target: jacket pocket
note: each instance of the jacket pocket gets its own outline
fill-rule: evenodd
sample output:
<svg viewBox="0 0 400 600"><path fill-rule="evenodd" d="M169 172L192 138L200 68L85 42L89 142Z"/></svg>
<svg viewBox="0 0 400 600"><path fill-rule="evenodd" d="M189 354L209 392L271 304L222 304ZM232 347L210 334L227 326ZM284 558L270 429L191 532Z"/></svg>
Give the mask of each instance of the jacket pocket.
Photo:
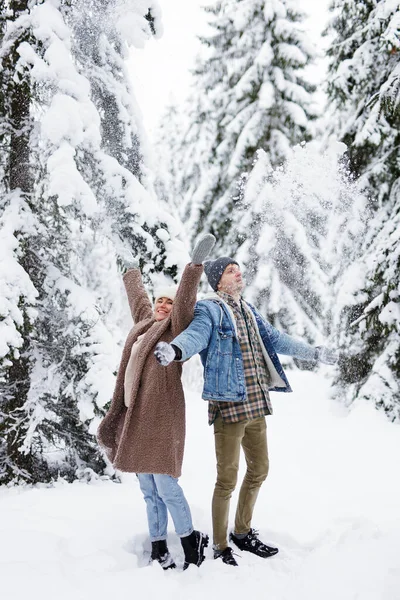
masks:
<svg viewBox="0 0 400 600"><path fill-rule="evenodd" d="M217 351L208 356L207 362L205 366L204 377L204 392L210 397L219 398L223 399L226 393L233 392L236 388L235 382L233 381L232 362L232 358L231 354L225 354Z"/></svg>
<svg viewBox="0 0 400 600"><path fill-rule="evenodd" d="M229 355L228 354L232 356L233 352L233 334L232 330L226 330L218 329L217 336L217 353L224 355Z"/></svg>

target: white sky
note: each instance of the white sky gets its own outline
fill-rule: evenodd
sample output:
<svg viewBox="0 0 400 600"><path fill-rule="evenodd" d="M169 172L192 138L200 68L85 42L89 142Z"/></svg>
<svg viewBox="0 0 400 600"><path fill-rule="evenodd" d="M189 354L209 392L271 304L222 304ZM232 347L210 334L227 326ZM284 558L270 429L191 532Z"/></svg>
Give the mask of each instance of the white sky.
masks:
<svg viewBox="0 0 400 600"><path fill-rule="evenodd" d="M129 62L131 75L133 80L136 97L143 114L145 128L150 136L154 130L166 104L173 98L179 103L185 96L190 82L190 69L193 65L195 55L199 46L196 36L206 30L207 16L201 7L214 2L214 0L158 0L162 10L164 33L160 40L150 40L143 49L132 49ZM309 21L310 33L322 51L321 43L319 36L326 22L329 0L299 0L299 6L310 15Z"/></svg>

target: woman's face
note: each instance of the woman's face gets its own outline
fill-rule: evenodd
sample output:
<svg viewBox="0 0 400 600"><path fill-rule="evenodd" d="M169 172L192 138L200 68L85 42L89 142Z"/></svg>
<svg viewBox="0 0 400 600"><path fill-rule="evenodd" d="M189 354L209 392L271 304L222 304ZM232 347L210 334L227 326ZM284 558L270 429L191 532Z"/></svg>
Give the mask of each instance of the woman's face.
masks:
<svg viewBox="0 0 400 600"><path fill-rule="evenodd" d="M154 316L157 321L161 321L169 316L172 309L173 304L173 300L165 297L161 297L156 300L154 308Z"/></svg>

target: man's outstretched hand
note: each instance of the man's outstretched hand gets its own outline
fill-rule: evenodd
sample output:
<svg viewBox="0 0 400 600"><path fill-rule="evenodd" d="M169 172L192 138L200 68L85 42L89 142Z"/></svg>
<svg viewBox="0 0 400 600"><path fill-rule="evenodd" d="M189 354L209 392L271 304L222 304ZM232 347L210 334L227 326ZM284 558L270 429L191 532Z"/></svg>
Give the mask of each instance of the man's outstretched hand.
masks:
<svg viewBox="0 0 400 600"><path fill-rule="evenodd" d="M324 364L333 365L337 363L339 359L339 355L337 351L328 348L324 346L317 346L315 349L315 359Z"/></svg>
<svg viewBox="0 0 400 600"><path fill-rule="evenodd" d="M163 366L168 366L172 362L173 362L176 357L176 352L174 346L166 342L159 342L155 348L154 354L158 362Z"/></svg>

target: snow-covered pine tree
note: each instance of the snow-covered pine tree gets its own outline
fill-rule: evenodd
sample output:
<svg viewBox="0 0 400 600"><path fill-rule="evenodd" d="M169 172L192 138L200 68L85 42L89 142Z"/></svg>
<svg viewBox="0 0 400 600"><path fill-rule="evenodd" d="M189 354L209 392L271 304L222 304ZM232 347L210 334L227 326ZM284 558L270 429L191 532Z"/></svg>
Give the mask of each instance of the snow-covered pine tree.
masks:
<svg viewBox="0 0 400 600"><path fill-rule="evenodd" d="M182 148L183 116L176 103L172 100L166 107L157 128L154 143L154 151L159 168L155 184L157 187L158 195L174 206L179 212L182 204L182 191L181 170L179 162L179 158L182 154Z"/></svg>
<svg viewBox="0 0 400 600"><path fill-rule="evenodd" d="M339 303L337 320L341 322L340 344L347 358L341 365L339 395L351 402L356 398L366 398L383 408L391 419L400 418L400 300L400 245L399 240L400 182L400 4L389 0L376 0L362 3L351 0L336 0L332 6L334 12L330 30L335 34L330 51L331 61L328 89L332 127L331 131L348 145L350 167L367 191L374 216L369 225L366 237L358 249L360 259L348 269L340 283L343 288L348 280L357 276L358 287L352 295L346 294L346 302Z"/></svg>
<svg viewBox="0 0 400 600"><path fill-rule="evenodd" d="M96 195L108 217L99 219L101 226L111 226L111 234L115 242L121 249L126 245L143 256L142 266L146 263L150 271L169 270L172 276L176 275L176 267L166 267L163 241L155 233L162 226L167 228L176 226L166 210L154 205L154 176L149 167L147 142L124 59L128 57L129 44L142 47L152 35L158 37L162 32L158 3L154 1L130 0L74 0L75 9L69 21L73 34L73 52L80 71L91 84L91 97L100 117L100 127L102 136L101 155L84 157L82 168L87 170L85 177L97 182ZM138 193L137 186L140 182L148 192L148 197ZM143 222L138 229L138 220Z"/></svg>
<svg viewBox="0 0 400 600"><path fill-rule="evenodd" d="M78 21L79 3L48 0L37 4L31 3L17 14L7 14L7 32L2 41L2 50L6 58L13 32L23 30L29 33L17 42L16 59L10 70L9 80L18 79L15 73L25 73L30 82L29 111L34 124L28 143L32 182L29 194L31 215L21 227L20 220L4 210L1 237L12 261L5 262L5 290L11 290L5 310L2 290L1 315L5 314L9 332L14 320L18 330L2 350L4 357L1 376L1 418L2 440L1 471L2 482L24 479L32 482L49 480L60 475L72 479L88 472L104 473L107 468L93 436L98 418L111 395L119 354L117 345L122 336L119 326L121 318L121 283L116 258L124 259L131 242L134 254L140 258L158 259L157 270L163 267L165 246L172 245L167 230L159 225L170 220L157 203L149 182L147 190L139 179L138 164L145 184L146 165L140 158L140 140L133 125L135 118L135 104L126 98L121 124L113 133L101 126L103 114L89 80L82 68L72 24ZM154 29L154 19L142 2L129 2L134 15L131 33L141 40ZM16 303L25 301L25 295L34 306L29 312L29 346L25 351L26 337ZM27 366L21 378L16 368L17 350L22 347ZM110 25L115 44L123 45L123 31ZM30 247L33 259L21 265L20 259L26 247ZM104 68L104 81L108 84L106 60L98 69L98 78ZM95 24L86 20L89 37ZM27 232L27 242L19 239L20 231ZM126 147L126 156L118 155L116 149ZM24 285L26 294L20 298L19 291ZM15 287L17 275L21 283Z"/></svg>
<svg viewBox="0 0 400 600"><path fill-rule="evenodd" d="M329 111L332 116L330 130L348 146L349 166L368 190L376 206L382 206L390 195L392 185L399 178L400 170L398 158L400 138L398 123L399 51L399 4L390 0L377 0L359 3L354 0L335 0L332 4L333 16L328 32L334 33L334 37L329 50L330 62L328 82Z"/></svg>
<svg viewBox="0 0 400 600"><path fill-rule="evenodd" d="M31 31L25 17L28 6L28 0L4 1L0 3L0 41L1 45L0 90L0 236L0 457L0 483L12 471L17 475L28 476L32 469L31 457L20 453L18 448L21 423L24 419L23 407L29 388L32 346L31 335L35 313L34 309L37 293L34 283L38 276L34 252L30 239L37 229L37 223L33 213L33 179L31 167L30 144L33 122L30 114L31 98L31 84L28 68L21 63L18 51L20 44L31 42Z"/></svg>
<svg viewBox="0 0 400 600"><path fill-rule="evenodd" d="M345 148L344 144L332 143L326 151L322 153L320 144L312 143L295 147L283 166L272 170L267 154L260 150L256 164L244 185L242 218L236 226L237 232L244 240L236 256L245 267L247 285L246 295L276 327L311 342L321 341L331 334L332 323L331 314L332 300L329 291L342 267L341 254L346 254L349 249L343 246L350 236L342 236L355 215L359 216L359 228L352 235L361 235L365 202L349 178L340 158Z"/></svg>
<svg viewBox="0 0 400 600"><path fill-rule="evenodd" d="M257 150L261 148L266 152L272 165L277 166L285 160L291 147L312 137L311 121L316 116L312 98L313 86L304 79L304 67L314 58L313 49L303 28L303 16L295 0L221 0L206 8L210 16L210 33L201 38L204 49L198 60L194 71L193 92L189 103L192 107L189 117L190 129L185 133L179 158L182 164L182 190L185 199L183 213L184 219L192 228L194 237L203 229L215 233L221 246L227 251L238 246L233 232L236 221L235 205L238 196L237 182L243 172L250 170Z"/></svg>

